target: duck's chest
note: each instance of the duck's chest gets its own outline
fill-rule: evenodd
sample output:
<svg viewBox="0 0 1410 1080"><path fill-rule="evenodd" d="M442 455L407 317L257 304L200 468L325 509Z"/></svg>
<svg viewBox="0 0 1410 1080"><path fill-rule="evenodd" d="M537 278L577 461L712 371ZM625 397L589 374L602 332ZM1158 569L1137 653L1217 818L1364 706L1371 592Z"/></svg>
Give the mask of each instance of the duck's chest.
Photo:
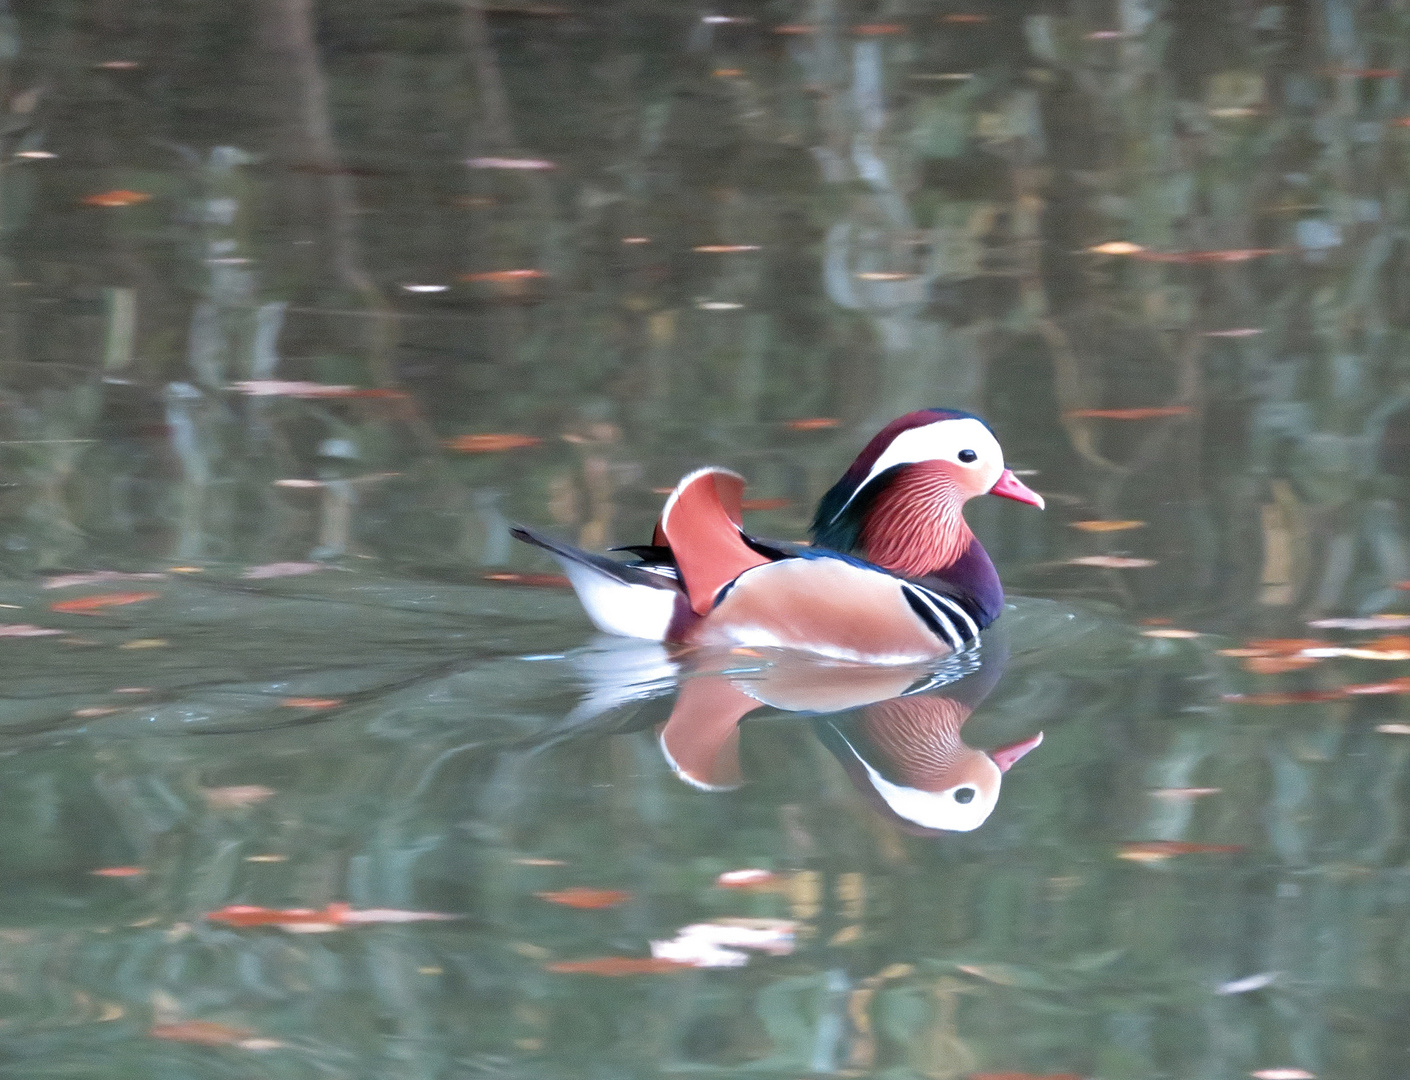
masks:
<svg viewBox="0 0 1410 1080"><path fill-rule="evenodd" d="M699 644L794 648L840 659L870 663L908 663L942 656L964 646L979 630L956 602L887 574L835 558L786 559L749 570L739 577L715 608L689 630L688 642Z"/></svg>

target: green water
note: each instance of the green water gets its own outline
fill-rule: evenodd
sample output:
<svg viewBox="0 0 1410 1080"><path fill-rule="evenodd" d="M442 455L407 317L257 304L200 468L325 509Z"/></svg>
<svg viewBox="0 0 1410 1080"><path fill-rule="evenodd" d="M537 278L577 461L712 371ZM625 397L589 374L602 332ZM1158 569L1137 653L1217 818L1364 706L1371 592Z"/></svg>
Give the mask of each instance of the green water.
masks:
<svg viewBox="0 0 1410 1080"><path fill-rule="evenodd" d="M1226 1080L1253 1075L1399 1080L1410 1073L1410 721L1400 683L1410 672L1396 621L1319 629L1308 622L1409 612L1410 384L1410 8L1398 2L791 0L706 7L670 0L519 3L27 0L0 16L0 732L0 1072L5 1077L469 1080L704 1076L1053 1077ZM557 569L507 533L518 520L592 548L642 541L674 480L706 462L744 473L757 534L802 539L815 501L882 423L932 404L981 412L1048 511L982 498L967 513L1001 570L1011 604L976 658L903 677L802 669L774 655L677 656L596 638L569 591L534 577ZM1030 748L975 801L988 819L964 832L921 795L905 748L943 733L966 759ZM323 913L258 927L207 918L232 904ZM249 395L239 384L275 380L344 387L331 396Z"/></svg>

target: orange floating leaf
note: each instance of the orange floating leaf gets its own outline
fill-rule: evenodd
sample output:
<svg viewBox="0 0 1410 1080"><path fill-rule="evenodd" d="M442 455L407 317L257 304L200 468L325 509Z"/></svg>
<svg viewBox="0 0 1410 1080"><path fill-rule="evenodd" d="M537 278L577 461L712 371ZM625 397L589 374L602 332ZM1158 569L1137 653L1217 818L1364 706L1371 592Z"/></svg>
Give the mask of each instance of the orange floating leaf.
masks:
<svg viewBox="0 0 1410 1080"><path fill-rule="evenodd" d="M803 418L784 421L784 427L796 431L810 431L823 430L838 427L842 422L839 418L821 417Z"/></svg>
<svg viewBox="0 0 1410 1080"><path fill-rule="evenodd" d="M1086 532L1099 533L1123 531L1146 527L1147 522L1138 520L1085 520L1069 522L1070 527Z"/></svg>
<svg viewBox="0 0 1410 1080"><path fill-rule="evenodd" d="M130 592L89 596L51 603L49 608L56 612L78 614L96 614L108 608L144 602L160 598L161 593L151 592Z"/></svg>
<svg viewBox="0 0 1410 1080"><path fill-rule="evenodd" d="M716 77L738 77L744 74L743 69L735 68L720 68L713 71L712 75Z"/></svg>
<svg viewBox="0 0 1410 1080"><path fill-rule="evenodd" d="M1160 861L1177 855L1214 853L1219 854L1236 853L1245 850L1242 845L1200 843L1187 841L1163 840L1124 844L1119 850L1116 857L1132 861L1145 862Z"/></svg>
<svg viewBox="0 0 1410 1080"><path fill-rule="evenodd" d="M1239 693L1223 694L1220 699L1228 703L1267 706L1312 703L1319 703L1338 700L1345 696L1342 690L1305 690L1284 692L1278 691L1243 694Z"/></svg>
<svg viewBox="0 0 1410 1080"><path fill-rule="evenodd" d="M1154 627L1140 631L1142 636L1159 639L1193 639L1202 636L1199 632L1186 629L1171 627Z"/></svg>
<svg viewBox="0 0 1410 1080"><path fill-rule="evenodd" d="M293 697L287 697L280 700L281 707L311 709L316 710L334 708L344 703L345 699L339 698Z"/></svg>
<svg viewBox="0 0 1410 1080"><path fill-rule="evenodd" d="M1410 677L1402 677L1385 682L1349 685L1342 688L1342 693L1349 695L1373 695L1410 693Z"/></svg>
<svg viewBox="0 0 1410 1080"><path fill-rule="evenodd" d="M1115 409L1087 409L1073 410L1062 414L1069 419L1087 419L1143 420L1187 415L1193 412L1192 406L1173 406Z"/></svg>
<svg viewBox="0 0 1410 1080"><path fill-rule="evenodd" d="M80 201L83 205L108 208L118 208L142 203L153 199L150 194L123 189L118 189L84 196Z"/></svg>
<svg viewBox="0 0 1410 1080"><path fill-rule="evenodd" d="M148 1030L149 1036L160 1039L209 1046L221 1046L237 1044L254 1035L254 1031L217 1022L197 1020L191 1020L155 1025Z"/></svg>
<svg viewBox="0 0 1410 1080"><path fill-rule="evenodd" d="M571 961L560 961L547 964L546 969L551 972L570 974L582 974L613 977L673 973L692 970L692 966L669 960L646 957L627 957L613 956Z"/></svg>
<svg viewBox="0 0 1410 1080"><path fill-rule="evenodd" d="M939 18L942 23L965 25L981 24L988 21L989 15L974 13L946 13Z"/></svg>
<svg viewBox="0 0 1410 1080"><path fill-rule="evenodd" d="M791 499L781 498L770 498L748 499L742 500L741 505L742 510L761 511L766 511L782 509L791 505Z"/></svg>
<svg viewBox="0 0 1410 1080"><path fill-rule="evenodd" d="M784 24L774 28L773 33L784 35L804 35L811 34L816 32L816 26L808 24Z"/></svg>
<svg viewBox="0 0 1410 1080"><path fill-rule="evenodd" d="M472 283L486 282L493 283L504 283L540 279L548 276L546 272L538 269L507 269L503 270L469 273L460 275L459 280L463 282Z"/></svg>
<svg viewBox="0 0 1410 1080"><path fill-rule="evenodd" d="M1248 657L1242 661L1241 667L1251 673L1263 675L1276 675L1313 666L1321 661L1316 657L1257 655Z"/></svg>
<svg viewBox="0 0 1410 1080"><path fill-rule="evenodd" d="M632 899L632 894L625 891L584 887L574 887L565 890L536 892L535 896L548 902L577 909L592 910L615 907Z"/></svg>
<svg viewBox="0 0 1410 1080"><path fill-rule="evenodd" d="M1146 261L1161 263L1186 264L1217 264L1241 262L1268 255L1281 253L1283 249L1276 248L1264 249L1247 249L1203 250L1176 252L1159 252L1147 250L1134 254L1136 258Z"/></svg>
<svg viewBox="0 0 1410 1080"><path fill-rule="evenodd" d="M536 587L567 588L571 586L570 580L565 575L538 573L497 572L490 572L483 575L483 580L501 584L509 584Z"/></svg>
<svg viewBox="0 0 1410 1080"><path fill-rule="evenodd" d="M450 450L467 453L484 453L501 452L540 445L543 440L538 437L519 434L503 433L476 433L457 436L446 440L443 445Z"/></svg>
<svg viewBox="0 0 1410 1080"><path fill-rule="evenodd" d="M889 23L872 23L870 24L861 24L853 27L853 33L859 36L883 36L903 34L907 31L907 27L901 24Z"/></svg>
<svg viewBox="0 0 1410 1080"><path fill-rule="evenodd" d="M148 871L142 867L130 866L117 866L97 869L90 871L91 875L112 878L131 878L145 875Z"/></svg>

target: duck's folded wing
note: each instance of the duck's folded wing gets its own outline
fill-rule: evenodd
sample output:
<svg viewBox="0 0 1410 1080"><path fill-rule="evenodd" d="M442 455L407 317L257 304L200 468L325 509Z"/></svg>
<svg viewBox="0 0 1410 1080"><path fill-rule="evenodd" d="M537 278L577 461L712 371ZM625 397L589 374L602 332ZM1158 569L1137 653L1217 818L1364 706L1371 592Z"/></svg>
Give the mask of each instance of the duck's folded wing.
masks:
<svg viewBox="0 0 1410 1080"><path fill-rule="evenodd" d="M744 479L730 470L712 467L694 471L682 479L665 504L657 528L654 543L669 545L693 610L702 616L710 611L721 591L745 571L775 560L755 548L743 533L740 508Z"/></svg>

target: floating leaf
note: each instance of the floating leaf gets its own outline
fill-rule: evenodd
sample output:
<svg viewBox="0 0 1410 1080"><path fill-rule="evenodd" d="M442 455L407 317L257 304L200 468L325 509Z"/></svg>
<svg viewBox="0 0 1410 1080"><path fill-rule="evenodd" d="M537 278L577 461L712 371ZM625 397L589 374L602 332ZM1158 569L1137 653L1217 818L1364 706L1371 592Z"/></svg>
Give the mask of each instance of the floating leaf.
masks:
<svg viewBox="0 0 1410 1080"><path fill-rule="evenodd" d="M60 635L66 632L58 629L45 628L27 624L0 624L0 637L21 638Z"/></svg>
<svg viewBox="0 0 1410 1080"><path fill-rule="evenodd" d="M989 18L987 14L961 13L947 13L940 16L940 21L944 23L964 25L973 25L987 22Z"/></svg>
<svg viewBox="0 0 1410 1080"><path fill-rule="evenodd" d="M1171 627L1158 627L1140 631L1142 636L1159 639L1193 639L1202 636L1199 632L1190 630Z"/></svg>
<svg viewBox="0 0 1410 1080"><path fill-rule="evenodd" d="M221 1046L238 1044L254 1035L254 1031L217 1022L197 1020L191 1020L155 1025L148 1030L149 1036L160 1039L209 1046Z"/></svg>
<svg viewBox="0 0 1410 1080"><path fill-rule="evenodd" d="M1346 617L1315 620L1308 623L1311 627L1321 629L1341 629L1362 631L1410 629L1410 616L1395 614L1385 614L1367 617Z"/></svg>
<svg viewBox="0 0 1410 1080"><path fill-rule="evenodd" d="M1063 414L1067 419L1084 419L1088 418L1124 420L1141 420L1188 415L1194 411L1191 406L1176 405L1172 406L1119 409L1084 409L1069 411Z"/></svg>
<svg viewBox="0 0 1410 1080"><path fill-rule="evenodd" d="M716 887L748 890L771 891L779 887L783 882L781 876L764 869L742 869L720 873L715 882Z"/></svg>
<svg viewBox="0 0 1410 1080"><path fill-rule="evenodd" d="M1086 249L1088 253L1116 256L1137 254L1147 250L1140 245L1126 241L1109 241L1104 243L1091 246Z"/></svg>
<svg viewBox="0 0 1410 1080"><path fill-rule="evenodd" d="M1254 336L1264 333L1262 328L1232 328L1228 329L1204 331L1202 336L1218 338L1240 338Z"/></svg>
<svg viewBox="0 0 1410 1080"><path fill-rule="evenodd" d="M1320 662L1317 658L1298 656L1252 656L1243 660L1241 667L1251 673L1263 675L1276 675L1313 666Z"/></svg>
<svg viewBox="0 0 1410 1080"><path fill-rule="evenodd" d="M223 923L238 928L273 926L292 931L334 929L349 925L455 920L461 916L431 912L405 911L397 909L376 909L356 910L346 903L331 903L324 909L273 909L249 905L231 905L206 915L208 921Z"/></svg>
<svg viewBox="0 0 1410 1080"><path fill-rule="evenodd" d="M140 638L123 642L118 647L125 650L134 650L169 647L170 643L167 639L155 638Z"/></svg>
<svg viewBox="0 0 1410 1080"><path fill-rule="evenodd" d="M494 283L498 284L540 279L548 276L546 272L538 269L507 269L503 270L469 273L460 275L459 281L470 283Z"/></svg>
<svg viewBox="0 0 1410 1080"><path fill-rule="evenodd" d="M356 393L357 388L351 385L325 384L308 381L270 380L245 380L232 383L232 389L250 396L285 396L309 399L347 397Z"/></svg>
<svg viewBox="0 0 1410 1080"><path fill-rule="evenodd" d="M1285 692L1278 691L1243 694L1235 693L1222 695L1220 699L1228 703L1267 706L1275 706L1293 704L1316 703L1338 700L1345 695L1339 690L1304 690Z"/></svg>
<svg viewBox="0 0 1410 1080"><path fill-rule="evenodd" d="M241 809L258 804L271 797L276 793L274 789L261 785L231 785L219 787L202 789L202 793L208 806L213 809Z"/></svg>
<svg viewBox="0 0 1410 1080"><path fill-rule="evenodd" d="M651 957L629 957L613 956L570 961L559 961L545 965L548 971L567 974L582 974L612 977L674 973L690 970L690 965L666 959Z"/></svg>
<svg viewBox="0 0 1410 1080"><path fill-rule="evenodd" d="M1218 854L1236 853L1244 850L1243 845L1213 844L1186 841L1164 840L1124 844L1117 852L1117 858L1141 862L1152 862L1164 860L1178 855L1211 853Z"/></svg>
<svg viewBox="0 0 1410 1080"><path fill-rule="evenodd" d="M1070 565L1117 569L1144 568L1157 565L1157 561L1143 558L1109 555L1094 555L1078 557L1068 560Z"/></svg>
<svg viewBox="0 0 1410 1080"><path fill-rule="evenodd" d="M1294 1068L1272 1068L1255 1071L1249 1074L1257 1080L1316 1080L1315 1074L1305 1070Z"/></svg>
<svg viewBox="0 0 1410 1080"><path fill-rule="evenodd" d="M159 599L161 594L153 592L133 592L98 595L50 603L50 609L56 612L75 614L95 614L112 607L122 606Z"/></svg>
<svg viewBox="0 0 1410 1080"><path fill-rule="evenodd" d="M1069 522L1069 526L1085 532L1100 533L1124 531L1145 527L1147 523L1139 520L1085 520Z"/></svg>
<svg viewBox="0 0 1410 1080"><path fill-rule="evenodd" d="M575 887L558 891L545 891L534 893L537 897L548 902L577 909L592 910L603 909L618 906L632 899L632 894L625 891L584 887Z"/></svg>
<svg viewBox="0 0 1410 1080"><path fill-rule="evenodd" d="M808 24L784 24L774 28L773 33L784 35L802 35L811 34L816 32L816 27Z"/></svg>
<svg viewBox="0 0 1410 1080"><path fill-rule="evenodd" d="M153 196L145 193L122 189L109 191L85 196L80 201L83 205L108 208L119 208L143 203L151 200Z"/></svg>
<svg viewBox="0 0 1410 1080"><path fill-rule="evenodd" d="M90 871L91 875L112 878L131 878L145 875L148 871L142 867L130 866L117 866L97 869Z"/></svg>
<svg viewBox="0 0 1410 1080"><path fill-rule="evenodd" d="M94 706L74 710L71 714L73 717L82 719L95 718L119 712L121 708L110 706Z"/></svg>
<svg viewBox="0 0 1410 1080"><path fill-rule="evenodd" d="M853 27L853 33L859 36L884 36L902 34L907 32L907 27L901 24L889 23L871 23L869 24L861 24Z"/></svg>
<svg viewBox="0 0 1410 1080"><path fill-rule="evenodd" d="M1247 993L1266 988L1272 984L1278 976L1279 972L1264 972L1221 984L1215 991L1221 995L1235 995Z"/></svg>
<svg viewBox="0 0 1410 1080"><path fill-rule="evenodd" d="M1410 693L1410 677L1402 677L1385 682L1349 685L1342 689L1342 693L1349 695L1373 695Z"/></svg>
<svg viewBox="0 0 1410 1080"><path fill-rule="evenodd" d="M337 707L346 701L342 698L290 697L282 698L279 704L283 707L321 710Z"/></svg>
<svg viewBox="0 0 1410 1080"><path fill-rule="evenodd" d="M692 250L699 253L737 253L756 252L761 250L760 245L733 245L720 244L716 245L706 245L696 246ZM717 70L716 74L721 74Z"/></svg>
<svg viewBox="0 0 1410 1080"><path fill-rule="evenodd" d="M494 583L520 585L534 587L544 587L563 588L571 586L571 582L565 575L538 573L525 573L498 571L483 574L483 580Z"/></svg>
<svg viewBox="0 0 1410 1080"><path fill-rule="evenodd" d="M712 75L716 77L741 77L744 73L743 69L735 68L720 68L713 71Z"/></svg>
<svg viewBox="0 0 1410 1080"><path fill-rule="evenodd" d="M967 1080L1084 1080L1080 1075L1071 1073L1057 1074L1034 1074L1018 1072L988 1073L976 1073L968 1074Z"/></svg>
<svg viewBox="0 0 1410 1080"><path fill-rule="evenodd" d="M457 436L445 441L443 445L450 450L467 453L484 453L499 452L535 446L543 443L541 438L527 435L506 433L480 433Z"/></svg>
<svg viewBox="0 0 1410 1080"><path fill-rule="evenodd" d="M1377 726L1375 730L1379 733L1385 734L1402 735L1410 735L1410 724L1400 723L1384 723Z"/></svg>
<svg viewBox="0 0 1410 1080"><path fill-rule="evenodd" d="M1257 249L1239 249L1169 252L1159 252L1147 250L1138 253L1134 256L1141 260L1160 263L1189 264L1217 264L1241 262L1268 255L1281 253L1283 249L1277 248Z"/></svg>
<svg viewBox="0 0 1410 1080"><path fill-rule="evenodd" d="M1153 797L1172 800L1181 800L1197 798L1222 793L1222 789L1215 787L1187 787L1185 788L1167 788L1153 789L1150 793Z"/></svg>
<svg viewBox="0 0 1410 1080"><path fill-rule="evenodd" d="M796 431L812 431L830 429L840 426L842 422L839 418L821 417L803 418L784 421L784 427Z"/></svg>
<svg viewBox="0 0 1410 1080"><path fill-rule="evenodd" d="M555 163L551 161L540 159L500 157L478 157L467 160L466 164L469 168L533 171L553 170L557 167Z"/></svg>
<svg viewBox="0 0 1410 1080"><path fill-rule="evenodd" d="M276 562L247 568L241 575L242 578L252 580L276 578L301 575L316 572L327 568L327 564L315 562Z"/></svg>

